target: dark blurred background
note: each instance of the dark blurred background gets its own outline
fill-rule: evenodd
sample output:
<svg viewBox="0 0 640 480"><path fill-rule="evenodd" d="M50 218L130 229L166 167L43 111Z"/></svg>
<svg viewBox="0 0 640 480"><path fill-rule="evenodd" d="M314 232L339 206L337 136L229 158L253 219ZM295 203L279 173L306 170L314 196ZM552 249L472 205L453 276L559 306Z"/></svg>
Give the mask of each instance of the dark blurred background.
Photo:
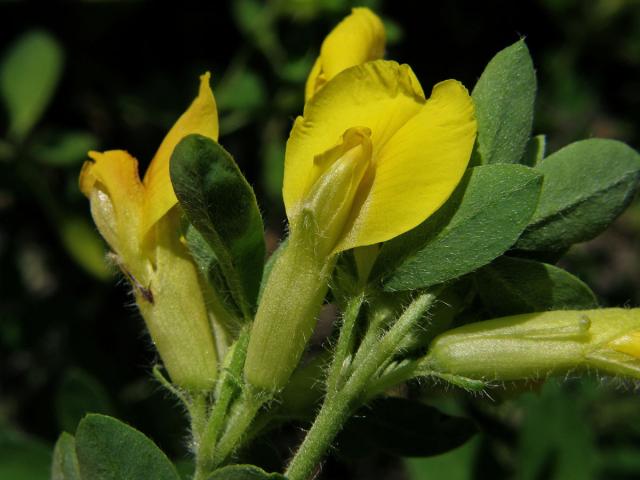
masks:
<svg viewBox="0 0 640 480"><path fill-rule="evenodd" d="M355 5L368 5L384 17L388 33L387 57L412 65L426 90L440 79L457 78L471 89L488 61L497 51L525 36L537 70L539 90L534 134L547 134L548 153L578 139L597 136L622 140L640 148L640 2L631 0L451 1L447 2L319 0L241 0L233 2L210 2L209 7L155 2L0 3L0 93L5 106L0 109L0 480L47 479L51 447L62 430L72 431L84 412L95 411L116 415L148 434L175 460L186 459L186 424L176 402L160 391L149 372L155 356L124 282L103 264L104 247L91 222L88 204L76 187L79 170L88 149L126 149L140 160L143 169L169 128L195 96L200 73L210 70L220 113L221 143L232 153L257 192L273 246L285 228L280 193L284 146L293 118L302 111L304 81L325 35ZM636 386L590 377L517 392L499 390L493 398L473 398L455 391L425 393L425 400L448 411L472 417L484 432L463 448L435 458L402 460L384 456L330 459L322 478L466 479L487 478L559 479L640 478L640 401ZM561 263L593 287L603 306L640 305L640 204L636 201L604 235L572 249ZM29 128L18 129L12 124L10 98L28 94L31 82L50 82L50 91L34 108ZM9 62L20 63L25 53L32 59L42 57L15 93L3 79ZM290 453L267 450L274 465Z"/></svg>

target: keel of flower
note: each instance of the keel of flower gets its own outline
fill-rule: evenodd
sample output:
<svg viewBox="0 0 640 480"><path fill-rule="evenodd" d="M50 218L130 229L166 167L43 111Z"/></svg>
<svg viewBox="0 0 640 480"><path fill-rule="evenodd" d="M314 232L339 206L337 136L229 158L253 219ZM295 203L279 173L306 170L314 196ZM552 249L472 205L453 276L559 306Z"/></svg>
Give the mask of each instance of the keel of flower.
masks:
<svg viewBox="0 0 640 480"><path fill-rule="evenodd" d="M369 129L358 127L346 130L340 144L315 158L313 171L309 172L312 177L310 182L311 186L291 221L291 235L314 235L318 237L317 248L327 256L335 249L349 220L353 216L352 212L358 208L357 203L358 198L363 198L366 193L366 178L371 162L372 149ZM303 232L305 221L311 221L313 232Z"/></svg>

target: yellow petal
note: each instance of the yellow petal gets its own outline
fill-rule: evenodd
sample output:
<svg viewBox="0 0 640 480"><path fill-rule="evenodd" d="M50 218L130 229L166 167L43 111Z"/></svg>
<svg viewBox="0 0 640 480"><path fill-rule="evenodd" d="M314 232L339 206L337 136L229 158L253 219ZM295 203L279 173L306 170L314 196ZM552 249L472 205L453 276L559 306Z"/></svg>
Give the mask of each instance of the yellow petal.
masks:
<svg viewBox="0 0 640 480"><path fill-rule="evenodd" d="M175 146L186 136L190 134L198 134L218 140L218 118L215 100L209 84L210 75L208 72L200 77L199 94L187 110L177 121L164 139L152 161L144 177L144 183L146 190L143 225L143 235L164 215L178 202L173 190L169 173L169 162Z"/></svg>
<svg viewBox="0 0 640 480"><path fill-rule="evenodd" d="M326 79L323 73L322 69L322 65L320 57L318 57L315 62L307 79L305 86L305 102L309 101L312 96L323 87L326 82Z"/></svg>
<svg viewBox="0 0 640 480"><path fill-rule="evenodd" d="M124 257L134 257L138 255L138 248L140 236L140 226L144 197L144 188L139 178L137 160L126 152L119 149L102 153L96 152L88 153L91 160L84 163L80 176L80 188L84 195L90 199L92 215L96 224L102 235L116 253Z"/></svg>
<svg viewBox="0 0 640 480"><path fill-rule="evenodd" d="M382 242L399 235L415 227L437 210L449 197L459 182L468 164L476 135L476 125L473 103L465 87L455 80L448 80L435 85L431 96L419 113L411 118L382 145L374 156L374 178L368 192L362 192L361 205L353 204L351 224L345 227L345 236L336 248L336 252L360 246Z"/></svg>
<svg viewBox="0 0 640 480"><path fill-rule="evenodd" d="M355 127L365 127L371 130L371 139L374 159L382 147L407 120L421 111L425 102L423 92L410 67L395 62L378 60L348 69L337 76L330 82L305 105L303 117L298 117L291 132L286 148L283 194L287 215L291 219L316 178L314 171L314 158L340 143L342 135L349 129Z"/></svg>
<svg viewBox="0 0 640 480"><path fill-rule="evenodd" d="M635 331L624 336L610 343L610 346L615 350L632 356L636 358L640 359L640 331Z"/></svg>
<svg viewBox="0 0 640 480"><path fill-rule="evenodd" d="M320 55L313 68L307 80L305 91L305 100L307 101L323 87L325 83L347 68L383 58L385 44L385 33L384 26L379 17L367 8L353 8L351 14L341 21L330 33L325 39L322 45Z"/></svg>

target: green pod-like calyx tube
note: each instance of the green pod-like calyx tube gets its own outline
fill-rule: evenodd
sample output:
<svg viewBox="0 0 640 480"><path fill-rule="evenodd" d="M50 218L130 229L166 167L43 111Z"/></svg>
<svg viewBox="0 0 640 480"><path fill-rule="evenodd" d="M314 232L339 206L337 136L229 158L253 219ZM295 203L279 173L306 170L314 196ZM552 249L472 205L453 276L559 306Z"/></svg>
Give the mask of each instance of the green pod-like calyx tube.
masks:
<svg viewBox="0 0 640 480"><path fill-rule="evenodd" d="M285 386L298 363L315 327L318 314L327 291L330 277L336 262L335 248L347 223L360 184L370 163L371 152L357 143L341 151L337 159L330 155L319 156L317 160L326 168L315 182L294 216L290 221L290 237L285 250L275 262L263 291L251 332L244 372L246 381L253 387L272 392L280 390Z"/></svg>
<svg viewBox="0 0 640 480"><path fill-rule="evenodd" d="M640 378L640 309L601 309L580 311L555 311L518 315L473 323L446 332L434 339L427 355L422 362L426 369L442 373L451 374L474 379L503 381L545 377L551 374L561 374L578 368L594 368L606 373Z"/></svg>

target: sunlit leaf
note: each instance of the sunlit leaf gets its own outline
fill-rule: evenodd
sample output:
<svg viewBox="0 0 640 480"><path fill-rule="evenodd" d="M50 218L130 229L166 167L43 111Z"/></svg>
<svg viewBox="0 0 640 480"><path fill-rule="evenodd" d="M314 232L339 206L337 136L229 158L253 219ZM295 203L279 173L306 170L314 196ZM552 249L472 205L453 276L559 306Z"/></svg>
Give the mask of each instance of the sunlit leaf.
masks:
<svg viewBox="0 0 640 480"><path fill-rule="evenodd" d="M42 31L29 31L15 41L6 53L0 65L0 95L9 114L9 135L21 140L31 129L40 118L48 105L60 78L63 65L63 54L61 46L50 34Z"/></svg>

